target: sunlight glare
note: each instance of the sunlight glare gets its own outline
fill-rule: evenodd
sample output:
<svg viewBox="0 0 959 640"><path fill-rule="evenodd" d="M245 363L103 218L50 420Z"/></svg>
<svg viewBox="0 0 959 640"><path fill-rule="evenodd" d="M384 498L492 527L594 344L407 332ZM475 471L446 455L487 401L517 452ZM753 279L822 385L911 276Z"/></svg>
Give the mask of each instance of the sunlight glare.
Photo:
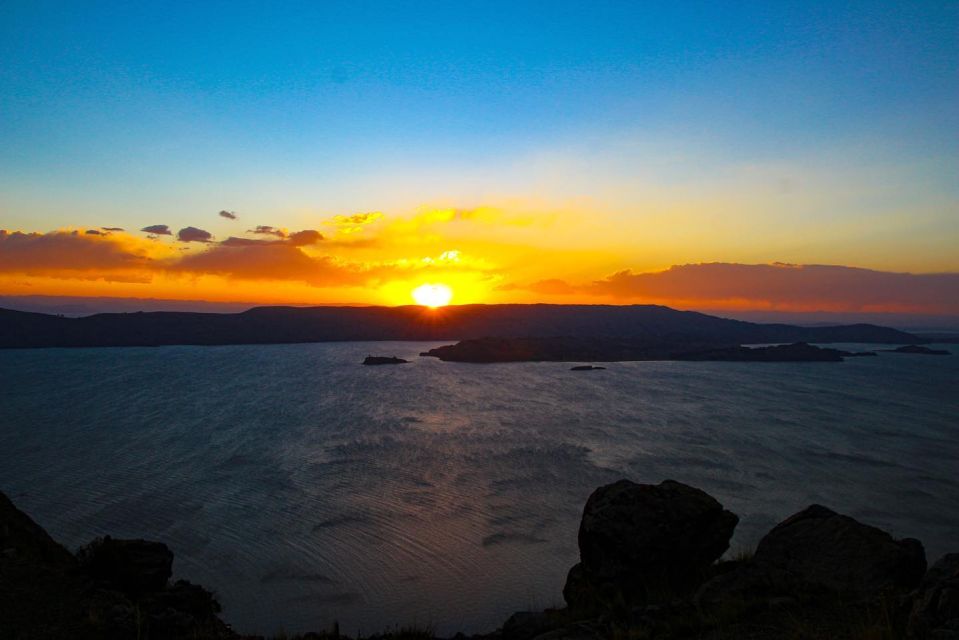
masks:
<svg viewBox="0 0 959 640"><path fill-rule="evenodd" d="M444 306L450 303L453 293L449 286L442 284L431 284L427 283L419 286L412 291L412 296L417 304L434 308Z"/></svg>

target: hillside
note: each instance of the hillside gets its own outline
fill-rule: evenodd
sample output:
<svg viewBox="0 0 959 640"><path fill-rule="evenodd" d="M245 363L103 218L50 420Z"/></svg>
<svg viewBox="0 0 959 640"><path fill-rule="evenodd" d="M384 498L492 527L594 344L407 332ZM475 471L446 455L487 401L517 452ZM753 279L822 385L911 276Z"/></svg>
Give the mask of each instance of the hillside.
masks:
<svg viewBox="0 0 959 640"><path fill-rule="evenodd" d="M557 337L610 338L653 344L664 342L686 342L709 346L725 346L754 343L807 342L813 343L858 342L901 344L923 342L919 337L893 329L865 324L824 327L803 327L781 324L758 324L651 305L619 306L583 305L465 305L431 309L415 306L389 307L261 307L234 314L167 312L104 314L73 318L0 309L0 348L258 344L344 341L411 340L415 341L462 340L489 337Z"/></svg>

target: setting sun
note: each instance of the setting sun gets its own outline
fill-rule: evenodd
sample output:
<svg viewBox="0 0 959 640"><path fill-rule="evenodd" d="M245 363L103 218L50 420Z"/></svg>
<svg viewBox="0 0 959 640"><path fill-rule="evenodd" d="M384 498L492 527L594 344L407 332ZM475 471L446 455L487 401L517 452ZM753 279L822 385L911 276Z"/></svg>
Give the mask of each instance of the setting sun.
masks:
<svg viewBox="0 0 959 640"><path fill-rule="evenodd" d="M452 297L453 293L450 287L442 284L424 284L412 290L412 296L416 303L421 305L435 308L449 304Z"/></svg>

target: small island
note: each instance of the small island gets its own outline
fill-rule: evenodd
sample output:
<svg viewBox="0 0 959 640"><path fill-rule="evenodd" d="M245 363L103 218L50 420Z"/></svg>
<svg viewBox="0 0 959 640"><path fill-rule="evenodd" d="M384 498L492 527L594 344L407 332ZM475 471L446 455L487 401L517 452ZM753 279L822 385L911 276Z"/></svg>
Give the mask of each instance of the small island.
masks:
<svg viewBox="0 0 959 640"><path fill-rule="evenodd" d="M601 370L605 370L607 367L588 365L579 365L571 367L570 371L580 371Z"/></svg>
<svg viewBox="0 0 959 640"><path fill-rule="evenodd" d="M918 345L912 344L889 350L884 350L885 352L894 353L916 354L925 355L951 355L950 351L938 349L933 349Z"/></svg>
<svg viewBox="0 0 959 640"><path fill-rule="evenodd" d="M384 356L367 356L362 364L365 365L387 365L408 363L410 361L393 356L388 357Z"/></svg>

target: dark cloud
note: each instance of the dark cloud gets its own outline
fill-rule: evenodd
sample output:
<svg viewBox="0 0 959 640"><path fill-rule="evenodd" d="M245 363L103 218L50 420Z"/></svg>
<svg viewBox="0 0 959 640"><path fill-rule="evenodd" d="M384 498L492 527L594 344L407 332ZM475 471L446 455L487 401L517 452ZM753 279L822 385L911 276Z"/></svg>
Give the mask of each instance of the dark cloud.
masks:
<svg viewBox="0 0 959 640"><path fill-rule="evenodd" d="M153 225L142 228L141 231L153 235L172 235L172 231L169 229L168 225Z"/></svg>
<svg viewBox="0 0 959 640"><path fill-rule="evenodd" d="M284 244L292 246L307 246L315 244L323 240L323 235L315 230L304 230L287 235L280 236L281 239L273 240L241 238L232 236L221 242L219 244L226 247L257 246Z"/></svg>
<svg viewBox="0 0 959 640"><path fill-rule="evenodd" d="M283 240L269 240L253 239L230 236L226 240L219 242L220 246L230 247L267 245L276 244L284 242Z"/></svg>
<svg viewBox="0 0 959 640"><path fill-rule="evenodd" d="M116 232L120 232L124 231L124 228L114 227L101 227L100 229L105 231Z"/></svg>
<svg viewBox="0 0 959 640"><path fill-rule="evenodd" d="M321 233L315 230L302 230L289 235L287 241L294 246L306 246L315 244L324 239Z"/></svg>
<svg viewBox="0 0 959 640"><path fill-rule="evenodd" d="M224 210L220 210L218 216L231 220L236 220L237 216L235 212Z"/></svg>
<svg viewBox="0 0 959 640"><path fill-rule="evenodd" d="M108 235L108 234L99 230L91 229L85 231L85 234L90 235Z"/></svg>
<svg viewBox="0 0 959 640"><path fill-rule="evenodd" d="M281 229L270 226L260 225L252 230L248 230L249 233L264 235L272 235L281 238L285 238L287 234Z"/></svg>
<svg viewBox="0 0 959 640"><path fill-rule="evenodd" d="M206 243L211 242L213 238L212 234L204 230L189 226L179 230L177 237L178 241L183 242L193 242Z"/></svg>

